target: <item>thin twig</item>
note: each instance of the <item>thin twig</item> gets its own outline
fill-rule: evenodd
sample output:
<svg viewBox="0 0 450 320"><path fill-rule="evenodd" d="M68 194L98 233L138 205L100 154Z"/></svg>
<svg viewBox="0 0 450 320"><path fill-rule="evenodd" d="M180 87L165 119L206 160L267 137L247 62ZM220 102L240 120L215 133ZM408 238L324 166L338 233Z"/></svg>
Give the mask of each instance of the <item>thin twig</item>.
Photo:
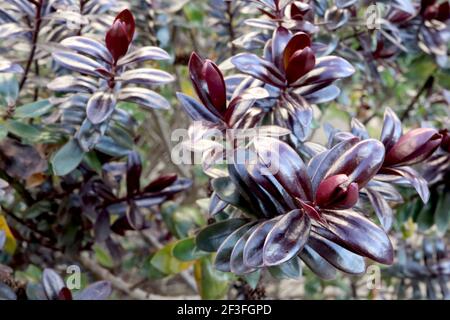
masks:
<svg viewBox="0 0 450 320"><path fill-rule="evenodd" d="M138 288L132 288L132 285L127 283L121 278L114 275L109 271L105 269L99 265L92 259L85 255L81 254L79 258L80 263L86 268L98 277L111 283L112 287L124 293L129 297L133 299L142 300L197 300L201 298L197 295L187 296L166 296L150 293Z"/></svg>
<svg viewBox="0 0 450 320"><path fill-rule="evenodd" d="M422 94L428 89L431 89L434 81L433 71L428 78L426 80L423 85L413 98L403 113L400 118L401 121L404 121L408 116L410 112L419 99Z"/></svg>

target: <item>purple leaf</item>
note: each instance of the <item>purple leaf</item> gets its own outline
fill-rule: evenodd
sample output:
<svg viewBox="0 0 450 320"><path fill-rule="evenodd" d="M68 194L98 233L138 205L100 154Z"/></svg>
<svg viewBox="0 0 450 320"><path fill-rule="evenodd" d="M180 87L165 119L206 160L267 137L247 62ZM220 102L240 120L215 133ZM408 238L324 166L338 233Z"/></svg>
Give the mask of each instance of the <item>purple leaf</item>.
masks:
<svg viewBox="0 0 450 320"><path fill-rule="evenodd" d="M133 151L128 154L126 171L127 169L126 177L127 193L128 197L140 191L140 178L142 171L142 165L141 160L139 154L135 151Z"/></svg>
<svg viewBox="0 0 450 320"><path fill-rule="evenodd" d="M393 220L393 213L392 209L389 204L380 193L376 191L369 187L368 187L363 190L367 195L378 218L383 228L386 232L390 230L392 226Z"/></svg>
<svg viewBox="0 0 450 320"><path fill-rule="evenodd" d="M302 210L292 210L281 218L270 231L264 244L263 255L264 265L271 266L280 264L289 260L299 252L303 247L308 239L311 225L311 221Z"/></svg>
<svg viewBox="0 0 450 320"><path fill-rule="evenodd" d="M338 97L339 96L341 91L338 87L334 85L331 85L321 89L313 92L302 96L311 104L318 104L331 101Z"/></svg>
<svg viewBox="0 0 450 320"><path fill-rule="evenodd" d="M121 74L119 78L116 79L119 81L123 81L124 84L139 84L147 86L165 84L169 83L174 81L174 77L168 73L164 71L156 69L146 68L137 68L139 69L128 70Z"/></svg>
<svg viewBox="0 0 450 320"><path fill-rule="evenodd" d="M62 278L52 269L47 268L43 270L42 279L42 283L46 295L49 300L57 300L60 292L65 286L65 284Z"/></svg>
<svg viewBox="0 0 450 320"><path fill-rule="evenodd" d="M65 39L61 41L61 45L78 52L84 54L88 55L94 58L101 59L106 62L110 64L114 61L110 53L104 45L96 40L91 39L86 37L79 36L70 37Z"/></svg>
<svg viewBox="0 0 450 320"><path fill-rule="evenodd" d="M121 89L118 96L118 100L130 102L135 103L143 107L151 109L162 109L166 110L170 108L170 104L164 97L157 93L151 90L145 88L132 87Z"/></svg>
<svg viewBox="0 0 450 320"><path fill-rule="evenodd" d="M252 233L249 237L245 245L243 252L243 258L244 264L253 267L261 267L264 265L263 256L263 249L266 238L270 231L280 219L280 216L272 219L265 221L257 226L257 227Z"/></svg>
<svg viewBox="0 0 450 320"><path fill-rule="evenodd" d="M385 146L386 152L389 152L392 147L398 140L402 134L402 126L400 120L392 109L386 107L384 115L383 126L380 138L380 140Z"/></svg>
<svg viewBox="0 0 450 320"><path fill-rule="evenodd" d="M430 192L428 188L428 184L426 180L422 177L421 177L419 173L412 168L408 167L398 167L394 168L383 168L381 174L376 177L381 179L379 180L388 181L393 180L389 178L389 174L394 180L398 177L404 178L407 182L409 184L414 187L424 203L428 202L430 196Z"/></svg>
<svg viewBox="0 0 450 320"><path fill-rule="evenodd" d="M107 92L98 92L93 95L89 100L86 107L86 114L88 119L94 124L98 124L103 122L110 117L114 110L116 105L116 100L115 96L111 93Z"/></svg>
<svg viewBox="0 0 450 320"><path fill-rule="evenodd" d="M308 165L308 174L311 179L313 194L315 194L320 183L325 177L330 168L337 160L342 154L356 144L358 140L355 136L353 138L343 141L333 147L329 150L319 154L313 157L310 161Z"/></svg>
<svg viewBox="0 0 450 320"><path fill-rule="evenodd" d="M105 70L104 66L92 59L77 53L70 52L66 51L58 51L51 54L53 59L61 66L70 70L85 74L87 74L99 77L105 77L100 70Z"/></svg>
<svg viewBox="0 0 450 320"><path fill-rule="evenodd" d="M236 68L240 71L264 82L280 87L284 87L285 83L283 76L272 63L262 59L255 54L247 53L242 53L232 57L231 61Z"/></svg>
<svg viewBox="0 0 450 320"><path fill-rule="evenodd" d="M225 272L231 272L230 265L230 261L232 252L235 246L239 239L244 236L246 232L252 228L255 224L255 222L251 222L242 226L226 237L226 238L217 250L217 254L215 258L214 265L217 270Z"/></svg>
<svg viewBox="0 0 450 320"><path fill-rule="evenodd" d="M292 34L286 28L282 27L278 27L273 33L272 42L272 59L276 67L280 70L284 70L284 64L283 62L284 58L283 54L287 44L292 37Z"/></svg>
<svg viewBox="0 0 450 320"><path fill-rule="evenodd" d="M365 265L364 258L347 250L333 242L328 240L327 239L316 234L312 234L307 243L310 247L336 268L344 272L352 274L359 274L364 273L365 269Z"/></svg>
<svg viewBox="0 0 450 320"><path fill-rule="evenodd" d="M137 63L146 61L151 60L166 60L170 59L170 55L164 50L160 48L151 46L146 46L148 47L143 47L131 52L120 58L117 64L119 67L122 66L133 63Z"/></svg>
<svg viewBox="0 0 450 320"><path fill-rule="evenodd" d="M300 253L299 256L302 260L316 275L325 280L331 280L336 278L337 272L335 268L308 245L306 245Z"/></svg>
<svg viewBox="0 0 450 320"><path fill-rule="evenodd" d="M220 121L219 117L214 114L208 109L203 105L198 102L194 99L182 93L178 92L176 95L181 104L182 107L192 120L197 121L208 121L213 123L217 123Z"/></svg>
<svg viewBox="0 0 450 320"><path fill-rule="evenodd" d="M346 174L349 178L349 182L354 182L358 184L360 188L366 185L370 180L378 171L380 169L384 159L384 147L382 143L374 139L368 139L358 143L344 153L336 159L335 163L331 165L325 176L326 177L339 174Z"/></svg>
<svg viewBox="0 0 450 320"><path fill-rule="evenodd" d="M353 252L366 257L383 264L391 264L393 261L393 248L389 238L383 230L372 222L355 211L351 210L322 210L322 214L326 219L329 225L327 229L314 225L313 230L320 235L336 243Z"/></svg>
<svg viewBox="0 0 450 320"><path fill-rule="evenodd" d="M259 137L254 140L255 149L259 158L266 166L283 187L294 197L297 197L303 199L312 199L312 187L307 172L306 167L301 159L295 151L288 145L276 139L267 137Z"/></svg>
<svg viewBox="0 0 450 320"><path fill-rule="evenodd" d="M112 291L112 287L110 282L108 281L99 281L90 285L84 289L76 295L75 300L105 300L111 295Z"/></svg>

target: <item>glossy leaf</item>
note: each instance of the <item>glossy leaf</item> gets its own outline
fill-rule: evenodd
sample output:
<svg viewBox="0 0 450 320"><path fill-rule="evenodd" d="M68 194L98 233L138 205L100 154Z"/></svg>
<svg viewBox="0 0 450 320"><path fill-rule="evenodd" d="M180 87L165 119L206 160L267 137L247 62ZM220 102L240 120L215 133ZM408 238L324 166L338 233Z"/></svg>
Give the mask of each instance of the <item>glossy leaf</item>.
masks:
<svg viewBox="0 0 450 320"><path fill-rule="evenodd" d="M305 214L302 210L293 210L285 215L276 223L267 236L264 244L263 255L264 264L268 266L277 265L289 260L300 251L308 240L311 223L310 219Z"/></svg>
<svg viewBox="0 0 450 320"><path fill-rule="evenodd" d="M98 92L93 95L89 100L86 107L86 114L88 119L94 124L99 124L105 121L110 117L114 110L116 105L116 99L113 93L105 92Z"/></svg>
<svg viewBox="0 0 450 320"><path fill-rule="evenodd" d="M229 235L235 231L235 230L244 225L247 221L243 219L234 218L223 221L218 222L210 225L201 230L196 237L196 244L198 248L204 251L209 252L215 252Z"/></svg>

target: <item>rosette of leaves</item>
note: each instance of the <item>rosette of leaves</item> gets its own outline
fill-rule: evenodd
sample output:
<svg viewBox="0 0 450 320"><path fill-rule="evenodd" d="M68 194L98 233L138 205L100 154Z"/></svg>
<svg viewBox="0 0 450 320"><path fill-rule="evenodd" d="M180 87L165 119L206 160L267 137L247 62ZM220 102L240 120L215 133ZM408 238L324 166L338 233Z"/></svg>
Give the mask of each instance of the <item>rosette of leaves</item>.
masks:
<svg viewBox="0 0 450 320"><path fill-rule="evenodd" d="M31 68L35 60L44 58L47 54L45 44L52 41L58 41L65 37L79 33L85 27L91 31L98 28L101 24L93 22L104 21L107 11L118 8L118 1L111 1L107 3L99 0L81 1L73 0L39 0L35 1L23 0L5 0L0 5L0 39L2 43L0 54L0 72L23 72L24 74L20 82L20 88L24 86L32 69L39 75L39 66ZM20 55L23 50L19 47L25 42L30 44L29 57L21 57ZM19 64L22 58L26 61L24 65ZM35 82L34 85L39 87L39 83Z"/></svg>
<svg viewBox="0 0 450 320"><path fill-rule="evenodd" d="M205 172L212 173L207 169L216 161L221 160L226 156L228 151L233 152L234 148L257 135L264 136L280 136L289 134L289 130L274 126L260 126L263 114L260 109L251 108L256 101L268 97L267 91L259 87L243 89L238 95L228 95L226 82L219 68L209 59L203 60L194 52L191 56L189 63L189 72L192 83L201 103L182 93L176 94L184 110L194 122L189 129L189 137L188 146L193 151L203 152L203 161ZM212 140L213 138L221 139L229 141ZM229 145L224 145L220 142L227 142Z"/></svg>
<svg viewBox="0 0 450 320"><path fill-rule="evenodd" d="M79 75L65 75L53 80L48 86L53 91L69 94L66 105L62 107L70 120L78 124L81 117L81 123L74 137L53 157L53 164L57 169L60 161L64 162L67 157L81 159L83 153L89 151L99 143L108 144L112 139L104 136L107 130L111 119L116 119L122 128L122 132L126 132L125 128L129 127L130 117L123 111L116 107L119 102L135 103L144 108L151 109L167 109L171 106L166 99L148 87L172 82L174 78L167 72L151 68L135 68L136 64L150 60L166 60L170 58L164 50L151 46L129 51L134 36L135 24L132 13L127 9L118 14L111 27L106 34L105 45L91 38L80 36L66 38L61 42L62 48L51 54L55 61L64 68L81 74ZM74 160L70 166L62 164L63 169L54 171L60 175L66 174L79 164Z"/></svg>
<svg viewBox="0 0 450 320"><path fill-rule="evenodd" d="M241 53L231 58L231 63L241 72L252 77L254 82L247 81L237 88L241 90L246 87L257 86L264 87L270 94L270 98L264 99L260 107L266 113L274 113L274 121L278 126L289 128L297 139L303 141L309 136L313 115L312 104L327 102L336 98L340 93L340 89L332 83L337 80L351 76L354 72L352 65L342 58L335 56L328 56L316 57L316 53L310 37L305 33L300 32L295 34L283 27L279 27L273 32L273 37L265 46L263 58L251 53Z"/></svg>
<svg viewBox="0 0 450 320"><path fill-rule="evenodd" d="M386 156L381 167L375 176L362 191L368 199L381 223L387 231L391 228L393 221L393 211L389 203L399 203L403 202L403 198L393 185L403 185L412 186L417 192L424 203L428 202L430 195L427 181L412 166L417 164L424 163L426 159L430 157L441 144L442 136L437 130L429 128L420 128L411 130L404 135L401 123L395 112L386 107L381 134L379 139L383 144L386 151ZM369 135L363 124L356 119L353 119L351 125L351 133L343 132L335 132L330 135L329 144L330 147L341 141L356 137L361 140L369 139Z"/></svg>
<svg viewBox="0 0 450 320"><path fill-rule="evenodd" d="M383 271L384 276L395 280L397 299L421 299L425 298L431 300L443 299L446 300L450 299L449 283L450 269L450 259L447 248L446 243L444 239L434 239L426 237L423 240L421 249L416 246L400 244L398 249L396 263Z"/></svg>
<svg viewBox="0 0 450 320"><path fill-rule="evenodd" d="M151 181L145 186L141 187L142 166L140 157L137 152L130 152L126 163L110 163L103 166L103 177L95 176L84 185L80 190L83 212L93 223L96 241L108 241L113 232L122 236L128 230L141 230L149 226L145 218L145 214L170 199L176 194L189 188L192 184L190 179L178 178L176 174L170 174L162 175ZM122 193L125 188L125 194Z"/></svg>
<svg viewBox="0 0 450 320"><path fill-rule="evenodd" d="M259 138L254 140L254 149L237 149L233 163L228 165L229 176L214 179L211 184L219 199L234 209L227 219L208 226L197 235L197 246L203 251L217 251L215 265L217 269L241 275L251 273L266 267L273 273L294 277L299 275L299 258L318 276L325 279L335 278L337 269L353 275L365 272L365 257L384 264L391 264L393 259L393 249L388 236L383 230L355 209L360 190L376 175L384 160L384 147L379 141L372 139L359 142L355 139L339 143L333 149L317 154L306 166L299 155L288 145L274 138ZM223 212L223 205L218 212Z"/></svg>
<svg viewBox="0 0 450 320"><path fill-rule="evenodd" d="M314 5L305 1L258 1L260 0L251 1L247 0L248 4L253 4L261 15L261 17L245 19L245 24L251 27L257 28L261 30L244 34L235 41L235 44L247 50L251 50L263 47L266 42L270 39L272 33L277 27L282 26L290 30L294 33L303 32L310 34L318 32L318 27L314 25Z"/></svg>

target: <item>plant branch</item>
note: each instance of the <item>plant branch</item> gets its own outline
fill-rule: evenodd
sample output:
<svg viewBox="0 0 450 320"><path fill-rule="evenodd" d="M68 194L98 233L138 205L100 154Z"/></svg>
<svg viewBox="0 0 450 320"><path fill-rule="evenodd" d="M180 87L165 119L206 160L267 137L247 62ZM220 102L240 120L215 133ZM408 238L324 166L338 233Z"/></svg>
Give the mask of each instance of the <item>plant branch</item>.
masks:
<svg viewBox="0 0 450 320"><path fill-rule="evenodd" d="M197 300L200 298L198 295L188 296L164 296L156 294L150 293L141 289L137 288L133 288L131 284L126 283L123 279L114 275L110 272L99 265L86 255L81 254L79 258L80 263L87 269L98 277L111 283L112 287L128 295L130 298L140 300Z"/></svg>
<svg viewBox="0 0 450 320"><path fill-rule="evenodd" d="M39 34L41 23L41 18L42 0L32 2L34 3L36 7L35 22L33 33L31 46L32 46L27 62L19 87L19 91L21 91L25 84L26 83L31 66L34 59L35 54L36 50L36 46Z"/></svg>
<svg viewBox="0 0 450 320"><path fill-rule="evenodd" d="M414 106L417 102L422 94L427 90L429 90L432 88L434 80L433 71L428 78L426 80L423 85L413 98L403 113L400 118L401 121L403 121L408 117Z"/></svg>

